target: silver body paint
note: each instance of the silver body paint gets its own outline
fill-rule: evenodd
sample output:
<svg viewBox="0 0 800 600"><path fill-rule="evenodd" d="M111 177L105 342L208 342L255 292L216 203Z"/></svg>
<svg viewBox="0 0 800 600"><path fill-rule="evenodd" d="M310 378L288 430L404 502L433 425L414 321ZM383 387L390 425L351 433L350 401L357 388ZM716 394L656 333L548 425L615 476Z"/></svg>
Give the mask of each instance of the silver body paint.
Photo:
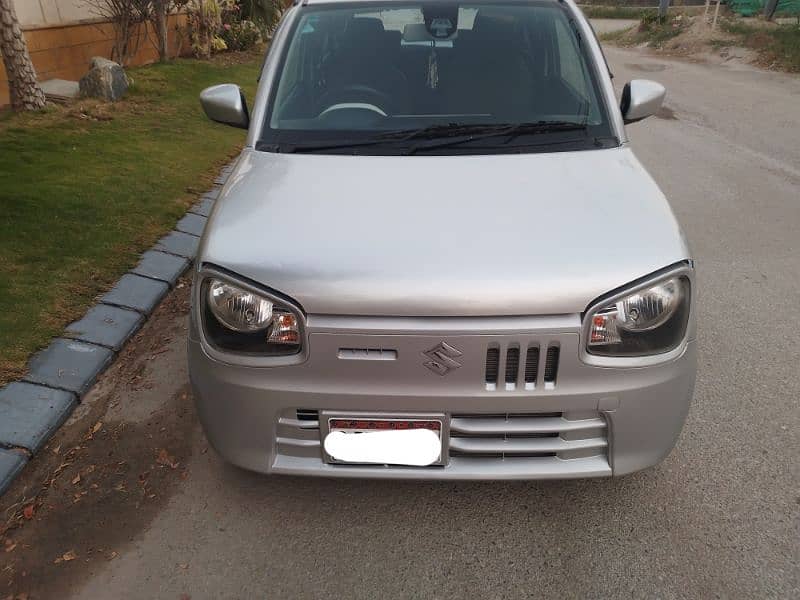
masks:
<svg viewBox="0 0 800 600"><path fill-rule="evenodd" d="M196 288L189 338L189 365L198 411L209 441L227 461L259 472L332 476L437 479L557 478L623 475L658 463L678 439L692 397L696 366L694 305L685 338L677 349L661 357L593 360L586 356L583 315L599 297L669 267L687 275L695 288L690 252L666 199L628 146L621 116L597 41L576 6L568 0L592 59L600 66L601 89L621 147L591 151L483 156L366 156L279 154L256 151L253 146L262 123L280 49L298 6L286 15L264 67L246 147L211 216L198 254L196 278L217 270L234 274L243 284L285 296L305 315L303 353L278 359L230 356L211 347L198 324ZM443 464L428 467L356 466L330 464L324 460L322 444L328 413L375 416L443 415L445 420ZM488 347L500 347L500 373L504 371L507 348L542 348L537 382L526 386L521 373L513 388L489 389L483 378ZM424 365L440 343L457 350L457 366L440 374ZM544 383L545 351L551 345L561 350L557 381Z"/></svg>

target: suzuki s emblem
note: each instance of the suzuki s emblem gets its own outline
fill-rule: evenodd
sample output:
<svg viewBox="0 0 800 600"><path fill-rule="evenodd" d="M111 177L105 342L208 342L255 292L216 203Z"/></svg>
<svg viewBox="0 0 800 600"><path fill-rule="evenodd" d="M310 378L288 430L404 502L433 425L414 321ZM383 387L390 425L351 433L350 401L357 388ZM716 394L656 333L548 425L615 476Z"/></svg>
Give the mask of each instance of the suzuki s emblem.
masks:
<svg viewBox="0 0 800 600"><path fill-rule="evenodd" d="M433 372L441 376L445 375L451 371L462 367L461 363L455 360L458 357L462 356L463 353L443 341L439 343L440 344L422 353L431 360L425 362L423 365Z"/></svg>

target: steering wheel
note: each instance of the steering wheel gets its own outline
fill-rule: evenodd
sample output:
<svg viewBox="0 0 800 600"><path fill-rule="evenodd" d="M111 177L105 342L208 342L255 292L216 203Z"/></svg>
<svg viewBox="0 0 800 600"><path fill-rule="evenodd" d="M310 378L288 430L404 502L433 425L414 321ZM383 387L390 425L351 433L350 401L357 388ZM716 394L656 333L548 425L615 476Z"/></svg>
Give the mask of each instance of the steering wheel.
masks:
<svg viewBox="0 0 800 600"><path fill-rule="evenodd" d="M334 112L341 110L366 110L376 113L381 116L387 116L387 112L383 107L390 106L392 102L391 97L385 93L369 86L358 84L353 84L333 89L324 93L320 99L320 106L326 106L319 114L317 118L324 118Z"/></svg>

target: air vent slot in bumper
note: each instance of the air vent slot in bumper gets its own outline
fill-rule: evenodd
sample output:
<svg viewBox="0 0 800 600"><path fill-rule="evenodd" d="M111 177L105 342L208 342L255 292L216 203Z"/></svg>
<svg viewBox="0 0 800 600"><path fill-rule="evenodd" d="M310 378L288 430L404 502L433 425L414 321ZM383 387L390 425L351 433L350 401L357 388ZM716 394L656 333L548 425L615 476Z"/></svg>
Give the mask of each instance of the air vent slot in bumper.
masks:
<svg viewBox="0 0 800 600"><path fill-rule="evenodd" d="M450 424L449 450L451 456L486 458L556 457L564 460L576 458L605 455L608 443L605 419L596 413L588 414L534 413L530 414L500 414L491 415L469 414L453 415Z"/></svg>
<svg viewBox="0 0 800 600"><path fill-rule="evenodd" d="M545 387L554 387L556 382L558 370L560 353L560 348L554 345L549 347L548 348L546 358L544 374Z"/></svg>
<svg viewBox="0 0 800 600"><path fill-rule="evenodd" d="M486 356L485 375L485 382L488 389L496 389L497 382L499 374L499 369L500 351L498 346L490 346L487 350Z"/></svg>
<svg viewBox="0 0 800 600"><path fill-rule="evenodd" d="M538 344L532 344L523 350L518 344L514 343L502 348L498 344L494 343L487 347L485 369L485 386L488 391L494 391L500 389L507 391L512 391L517 389L534 390L538 388L547 389L552 389L556 386L560 357L560 346L557 342L544 345L544 364L542 364L542 352ZM503 380L499 379L502 368Z"/></svg>
<svg viewBox="0 0 800 600"><path fill-rule="evenodd" d="M506 389L515 389L519 374L519 369L520 351L519 347L514 346L508 348L506 354L505 379Z"/></svg>

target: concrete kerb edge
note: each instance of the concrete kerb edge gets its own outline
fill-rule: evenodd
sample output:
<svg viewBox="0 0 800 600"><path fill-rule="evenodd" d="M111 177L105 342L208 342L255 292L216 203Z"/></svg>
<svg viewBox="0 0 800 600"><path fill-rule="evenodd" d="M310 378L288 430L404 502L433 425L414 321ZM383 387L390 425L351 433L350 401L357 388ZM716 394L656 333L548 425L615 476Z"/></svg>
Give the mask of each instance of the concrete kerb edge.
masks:
<svg viewBox="0 0 800 600"><path fill-rule="evenodd" d="M39 429L42 433L34 448L27 448L0 438L0 498L23 470L28 461L37 453L68 418L71 413L101 374L111 366L138 329L143 326L152 311L147 311L125 336L125 340L118 349L84 340L78 343L113 353L110 358L96 370L87 374L85 384L79 392L35 380L30 373L19 380L10 382L0 390L6 390L16 384L36 385L46 390L65 391L74 394L74 402L61 412L43 412L38 423L33 424L34 429ZM172 253L159 247L160 240L151 249L144 253L139 263L124 275L134 275L146 281L167 283L167 292L173 289L179 277L187 271L196 256L196 250L190 257ZM234 160L221 169L211 190L200 195L194 205L188 209L182 219L189 213L207 220L211 209L219 196L222 187L232 171L238 159ZM175 264L161 276L143 272L142 265L146 255L152 256L151 252L185 260L180 264ZM76 323L86 318L92 310L99 306L114 305L99 299ZM62 336L54 339L48 347L33 356L39 356L59 340L64 341L70 338ZM178 230L177 225L166 236L174 232L199 238L196 234ZM163 294L156 305L163 300ZM31 430L31 423L26 427Z"/></svg>

